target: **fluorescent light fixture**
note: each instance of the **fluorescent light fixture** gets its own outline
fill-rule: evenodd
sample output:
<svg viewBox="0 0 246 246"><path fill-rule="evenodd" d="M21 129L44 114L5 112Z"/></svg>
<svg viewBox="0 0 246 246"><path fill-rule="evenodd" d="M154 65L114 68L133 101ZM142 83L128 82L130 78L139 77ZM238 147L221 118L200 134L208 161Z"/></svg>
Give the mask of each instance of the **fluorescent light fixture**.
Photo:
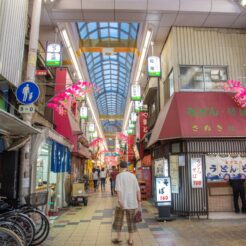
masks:
<svg viewBox="0 0 246 246"><path fill-rule="evenodd" d="M240 4L244 7L246 6L246 0L241 0Z"/></svg>
<svg viewBox="0 0 246 246"><path fill-rule="evenodd" d="M138 65L137 72L135 80L135 82L139 82L138 81L140 77L142 68L144 61L145 58L149 47L152 36L152 31L150 30L148 30L146 35L143 47L140 58Z"/></svg>
<svg viewBox="0 0 246 246"><path fill-rule="evenodd" d="M140 58L138 65L137 70L136 76L134 81L136 84L139 80L141 73L142 68L144 61L145 58L149 47L152 36L152 30L147 30L147 32L145 38L143 47ZM132 108L133 103L132 100L128 109L128 111L124 124L123 131L125 131L129 118L131 112L131 108Z"/></svg>
<svg viewBox="0 0 246 246"><path fill-rule="evenodd" d="M83 77L80 71L78 63L74 52L72 47L66 30L64 28L61 32L63 39L66 45L69 52L71 58L73 62L73 64L77 73L79 80L84 80L84 75ZM91 110L92 114L92 115L97 126L97 127L100 137L104 139L104 136L102 132L100 127L93 109L91 101L88 95L87 97L87 101ZM103 144L106 150L108 149L106 143L105 140Z"/></svg>
<svg viewBox="0 0 246 246"><path fill-rule="evenodd" d="M131 111L133 103L133 102L132 100L129 106L128 110L124 124L123 131L127 130L126 129L129 118Z"/></svg>
<svg viewBox="0 0 246 246"><path fill-rule="evenodd" d="M64 28L61 32L63 38L65 42L71 58L76 71L78 76L79 80L84 80L84 79L80 71L76 57L72 47L66 30Z"/></svg>

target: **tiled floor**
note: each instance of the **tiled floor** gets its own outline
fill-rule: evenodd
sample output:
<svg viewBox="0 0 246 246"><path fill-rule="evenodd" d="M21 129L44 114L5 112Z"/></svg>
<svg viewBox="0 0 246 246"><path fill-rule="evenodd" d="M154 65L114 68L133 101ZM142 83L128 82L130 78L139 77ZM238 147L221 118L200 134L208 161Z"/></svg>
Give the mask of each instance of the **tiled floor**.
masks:
<svg viewBox="0 0 246 246"><path fill-rule="evenodd" d="M169 222L158 222L154 219L156 210L149 202L143 202L143 209L144 221L138 225L138 231L134 236L134 245L152 246L156 245L165 246L241 246L246 246L246 218L217 220L197 219L178 218L177 220ZM111 241L116 235L111 229L115 204L115 198L111 197L110 193L106 191L103 193L99 192L91 195L87 207L72 207L61 215L53 220L52 227L49 237L43 246L88 246L92 245L101 246L111 246ZM127 234L125 225L123 235L123 241L120 245L127 245Z"/></svg>

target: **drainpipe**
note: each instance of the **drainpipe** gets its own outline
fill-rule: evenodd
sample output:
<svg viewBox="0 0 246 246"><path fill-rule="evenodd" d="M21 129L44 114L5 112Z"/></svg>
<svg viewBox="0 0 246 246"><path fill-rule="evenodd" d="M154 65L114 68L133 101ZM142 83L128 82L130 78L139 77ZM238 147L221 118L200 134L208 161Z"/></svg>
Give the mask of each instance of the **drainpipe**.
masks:
<svg viewBox="0 0 246 246"><path fill-rule="evenodd" d="M35 81L35 74L37 57L38 41L39 37L40 21L42 2L42 0L33 0L33 6L31 24L28 57L27 66L26 81ZM30 162L30 158L31 142L29 141L23 148L21 154L21 159L19 177L19 198L21 202L24 197L30 193L31 182L32 164ZM33 114L23 114L23 118L25 122L30 126Z"/></svg>

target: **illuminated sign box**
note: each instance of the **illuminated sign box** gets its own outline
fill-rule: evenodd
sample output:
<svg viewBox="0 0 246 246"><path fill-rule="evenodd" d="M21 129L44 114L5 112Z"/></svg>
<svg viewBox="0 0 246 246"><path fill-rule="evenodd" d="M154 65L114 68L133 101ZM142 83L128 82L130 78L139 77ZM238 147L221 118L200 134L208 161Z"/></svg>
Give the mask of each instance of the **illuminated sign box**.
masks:
<svg viewBox="0 0 246 246"><path fill-rule="evenodd" d="M156 202L159 203L166 203L166 205L170 205L171 201L171 182L170 177L157 177L155 178L156 184Z"/></svg>
<svg viewBox="0 0 246 246"><path fill-rule="evenodd" d="M50 66L55 67L61 66L62 54L61 44L53 43L51 43L47 42L46 51L46 66Z"/></svg>
<svg viewBox="0 0 246 246"><path fill-rule="evenodd" d="M140 101L141 99L141 89L140 85L137 84L133 84L131 87L131 100L134 101Z"/></svg>
<svg viewBox="0 0 246 246"><path fill-rule="evenodd" d="M161 73L160 58L156 56L152 56L148 57L148 76L151 77L161 77Z"/></svg>
<svg viewBox="0 0 246 246"><path fill-rule="evenodd" d="M88 117L88 108L86 107L81 107L80 110L80 118L83 119L87 119Z"/></svg>

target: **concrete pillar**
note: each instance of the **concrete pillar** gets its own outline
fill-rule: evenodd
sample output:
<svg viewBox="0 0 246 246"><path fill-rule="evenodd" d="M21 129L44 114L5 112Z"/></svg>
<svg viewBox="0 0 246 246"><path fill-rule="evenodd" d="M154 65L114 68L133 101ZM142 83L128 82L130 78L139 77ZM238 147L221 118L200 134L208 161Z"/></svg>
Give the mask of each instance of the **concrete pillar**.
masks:
<svg viewBox="0 0 246 246"><path fill-rule="evenodd" d="M28 56L26 80L35 81L35 75L37 56L38 43L39 37L40 21L42 2L42 0L34 0L33 5L31 25ZM30 163L30 152L31 148L30 141L22 148L21 159L20 170L19 197L21 201L25 197L30 191L32 163ZM23 117L24 121L31 126L32 114L24 114Z"/></svg>

